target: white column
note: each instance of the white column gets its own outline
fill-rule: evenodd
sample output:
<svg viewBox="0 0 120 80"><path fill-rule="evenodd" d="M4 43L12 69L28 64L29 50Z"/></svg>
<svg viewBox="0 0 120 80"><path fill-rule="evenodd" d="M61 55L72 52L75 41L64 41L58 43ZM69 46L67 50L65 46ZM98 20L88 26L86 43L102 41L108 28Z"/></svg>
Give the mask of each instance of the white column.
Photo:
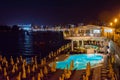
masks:
<svg viewBox="0 0 120 80"><path fill-rule="evenodd" d="M84 40L82 40L82 48L84 45Z"/></svg>
<svg viewBox="0 0 120 80"><path fill-rule="evenodd" d="M71 42L71 48L73 52L73 39Z"/></svg>
<svg viewBox="0 0 120 80"><path fill-rule="evenodd" d="M93 44L93 40L91 40L91 44Z"/></svg>
<svg viewBox="0 0 120 80"><path fill-rule="evenodd" d="M94 34L92 32L92 29L90 29L90 34Z"/></svg>

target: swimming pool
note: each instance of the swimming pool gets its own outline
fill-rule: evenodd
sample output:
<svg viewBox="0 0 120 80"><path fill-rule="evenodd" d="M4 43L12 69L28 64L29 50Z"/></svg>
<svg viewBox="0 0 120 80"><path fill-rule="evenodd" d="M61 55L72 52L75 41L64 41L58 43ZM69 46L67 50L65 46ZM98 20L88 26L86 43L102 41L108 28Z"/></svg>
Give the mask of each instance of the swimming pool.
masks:
<svg viewBox="0 0 120 80"><path fill-rule="evenodd" d="M97 64L101 62L103 59L102 55L96 54L74 54L76 55L71 55L65 60L64 61L60 61L56 62L57 66L55 67L58 69L62 69L67 68L67 65L69 69L70 65L70 64L73 59L74 63L74 69L78 70L85 69L88 62L90 62L91 66L92 67L93 67Z"/></svg>

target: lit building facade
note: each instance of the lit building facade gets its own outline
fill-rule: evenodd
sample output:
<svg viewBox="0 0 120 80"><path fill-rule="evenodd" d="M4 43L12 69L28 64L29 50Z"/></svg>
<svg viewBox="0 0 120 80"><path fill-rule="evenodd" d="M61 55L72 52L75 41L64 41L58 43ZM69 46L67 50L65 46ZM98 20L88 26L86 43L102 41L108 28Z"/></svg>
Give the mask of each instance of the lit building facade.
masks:
<svg viewBox="0 0 120 80"><path fill-rule="evenodd" d="M104 43L107 38L111 38L110 39L114 38L114 33L115 29L114 28L110 28L101 26L89 25L85 25L87 26L80 26L75 28L71 28L63 32L64 38L70 40L71 40L71 46L72 52L75 48L79 48L82 47L86 45L86 43L89 43L94 44L92 43L96 44L100 44L98 45L102 46L106 43Z"/></svg>
<svg viewBox="0 0 120 80"><path fill-rule="evenodd" d="M18 24L17 26L26 31L31 31L32 29L32 25L30 24Z"/></svg>

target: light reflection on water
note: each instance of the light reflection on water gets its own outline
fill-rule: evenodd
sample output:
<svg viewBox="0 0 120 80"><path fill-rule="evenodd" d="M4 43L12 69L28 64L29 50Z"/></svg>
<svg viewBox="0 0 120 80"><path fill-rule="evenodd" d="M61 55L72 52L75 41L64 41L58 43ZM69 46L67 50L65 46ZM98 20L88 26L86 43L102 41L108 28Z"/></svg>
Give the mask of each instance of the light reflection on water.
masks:
<svg viewBox="0 0 120 80"><path fill-rule="evenodd" d="M19 45L19 49L22 49L20 50L23 55L31 55L33 52L33 39L31 38L33 38L30 32L29 35L28 35L25 31L24 36L25 37L21 38L23 36L19 35L19 39L18 43Z"/></svg>
<svg viewBox="0 0 120 80"><path fill-rule="evenodd" d="M69 42L70 41L66 41L64 40L61 32L32 32L28 34L29 33L24 32L16 33L18 32L2 33L0 31L0 54L9 58L10 56L17 57L21 55L26 58L27 58L28 62L29 61L29 57L31 57L36 55L39 57L37 58L42 58L48 55L49 52L54 51L60 47L61 46Z"/></svg>

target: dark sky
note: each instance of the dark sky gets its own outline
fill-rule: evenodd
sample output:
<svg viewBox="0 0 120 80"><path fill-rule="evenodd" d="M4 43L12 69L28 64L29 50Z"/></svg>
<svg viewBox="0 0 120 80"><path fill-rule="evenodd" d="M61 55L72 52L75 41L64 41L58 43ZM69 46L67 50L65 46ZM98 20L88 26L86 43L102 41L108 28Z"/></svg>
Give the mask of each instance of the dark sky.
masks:
<svg viewBox="0 0 120 80"><path fill-rule="evenodd" d="M120 0L1 0L0 3L0 24L27 24L31 23L39 25L44 24L44 25L63 24L75 23L88 22L95 21L103 19L106 19L106 21L112 17L116 15L117 15L120 10Z"/></svg>

